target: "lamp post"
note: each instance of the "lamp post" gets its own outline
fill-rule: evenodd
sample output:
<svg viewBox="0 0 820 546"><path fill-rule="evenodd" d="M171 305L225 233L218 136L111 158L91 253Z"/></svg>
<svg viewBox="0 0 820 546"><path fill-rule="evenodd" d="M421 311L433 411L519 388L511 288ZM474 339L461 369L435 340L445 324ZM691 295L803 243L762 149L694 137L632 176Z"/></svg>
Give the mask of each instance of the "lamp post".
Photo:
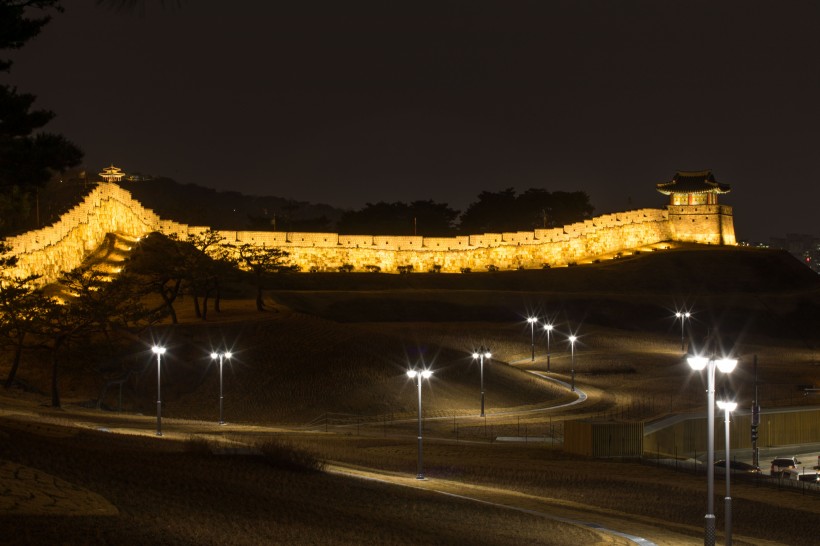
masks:
<svg viewBox="0 0 820 546"><path fill-rule="evenodd" d="M574 392L575 390L575 357L574 346L577 339L576 335L571 335L567 338L571 345L571 391Z"/></svg>
<svg viewBox="0 0 820 546"><path fill-rule="evenodd" d="M531 361L534 361L534 356L535 352L534 345L534 326L538 321L538 317L528 317L527 320L531 327Z"/></svg>
<svg viewBox="0 0 820 546"><path fill-rule="evenodd" d="M724 501L725 521L725 542L726 546L731 546L732 542L732 529L731 506L730 483L730 415L737 407L737 402L728 399L730 397L726 397L722 400L718 400L717 404L720 409L724 410L725 416L725 479L726 493Z"/></svg>
<svg viewBox="0 0 820 546"><path fill-rule="evenodd" d="M546 331L547 337L547 372L550 372L550 358L551 354L550 347L550 336L552 331L554 327L552 323L546 323L544 326L544 330Z"/></svg>
<svg viewBox="0 0 820 546"><path fill-rule="evenodd" d="M717 360L700 356L687 357L687 362L693 370L698 371L707 369L707 513L705 517L705 533L704 546L715 546L715 524L713 491L714 485L714 443L715 367L724 373L729 373L736 367L737 359L721 359Z"/></svg>
<svg viewBox="0 0 820 546"><path fill-rule="evenodd" d="M691 317L691 313L688 311L677 311L675 314L676 318L680 320L681 324L681 351L684 351L684 340L685 336L684 331L685 321Z"/></svg>
<svg viewBox="0 0 820 546"><path fill-rule="evenodd" d="M480 363L480 378L481 400L481 411L480 416L483 417L485 416L484 392L483 369L484 358L490 359L492 355L488 349L486 349L482 346L479 350L472 355L473 359L479 359Z"/></svg>
<svg viewBox="0 0 820 546"><path fill-rule="evenodd" d="M156 436L162 436L161 425L161 383L160 381L161 357L165 352L167 348L154 345L151 350L157 355L157 421Z"/></svg>
<svg viewBox="0 0 820 546"><path fill-rule="evenodd" d="M412 379L416 379L418 390L418 453L417 474L416 478L420 481L425 479L423 472L423 456L422 433L422 378L429 379L433 372L430 370L426 370L418 371L413 369L407 371L407 375Z"/></svg>
<svg viewBox="0 0 820 546"><path fill-rule="evenodd" d="M211 352L211 358L214 359L218 358L219 366L219 425L225 425L223 417L223 357L229 360L232 356L232 353L228 351L223 353Z"/></svg>

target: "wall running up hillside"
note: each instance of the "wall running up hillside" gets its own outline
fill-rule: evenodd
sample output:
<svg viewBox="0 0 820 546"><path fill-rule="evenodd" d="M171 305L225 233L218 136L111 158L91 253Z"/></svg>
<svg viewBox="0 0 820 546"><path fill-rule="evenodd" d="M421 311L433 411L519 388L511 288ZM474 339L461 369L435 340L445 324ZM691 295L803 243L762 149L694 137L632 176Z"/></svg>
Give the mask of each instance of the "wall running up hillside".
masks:
<svg viewBox="0 0 820 546"><path fill-rule="evenodd" d="M583 260L671 240L721 244L735 244L730 207L714 205L714 210L693 211L677 206L676 210L646 209L604 215L560 228L508 233L493 233L437 238L410 236L349 235L331 233L309 233L242 231L219 231L227 243L280 247L289 252L291 262L300 266L303 270L336 270L340 265L349 264L359 271L368 266L377 266L384 272L395 272L399 266L412 266L413 271L428 271L438 266L442 272L459 272L466 268L481 272L491 265L501 269L530 268L565 265ZM65 214L55 224L5 240L19 260L14 275L40 274L43 282L54 282L62 272L74 269L111 233L137 238L156 231L166 234L176 234L183 240L190 234L206 231L207 227L186 225L164 219L132 198L131 193L112 183L99 183L84 201Z"/></svg>

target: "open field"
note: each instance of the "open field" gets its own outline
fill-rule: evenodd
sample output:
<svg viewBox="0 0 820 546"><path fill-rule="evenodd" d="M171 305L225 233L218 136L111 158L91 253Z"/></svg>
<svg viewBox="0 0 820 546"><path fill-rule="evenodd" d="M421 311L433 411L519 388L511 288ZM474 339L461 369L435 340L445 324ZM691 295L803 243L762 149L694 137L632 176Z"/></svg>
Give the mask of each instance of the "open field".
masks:
<svg viewBox="0 0 820 546"><path fill-rule="evenodd" d="M695 313L694 328L719 325L723 335L735 340L741 362L731 381L745 406L751 402L751 357L758 355L762 402L766 407L819 403L818 397L803 397L800 385L818 385L817 318L810 316L820 303L817 277L779 253L691 248L560 270L457 275L288 275L271 295L276 312L255 313L251 299L230 299L204 323L194 318L185 301L179 309L181 325L156 328L152 334L169 348L163 364L163 438L152 437L156 404L156 362L143 345L121 361L69 366L62 377L64 410L47 408L48 369L32 354L19 370L24 389L0 390L0 490L17 483L18 506L1 495L0 537L12 544L262 544L627 544L626 539L565 521L591 521L663 544L701 544L706 478L635 461L583 460L560 451L564 420L582 417L639 420L702 409L705 399L701 379L690 372L680 350L680 325L669 318L677 305L690 305ZM737 479L733 487L735 544L815 544L820 515L820 498ZM590 396L585 404L550 410L575 398L570 392L525 370L546 371L546 338L536 335L537 358L530 362L530 332L522 317L529 313L554 316L557 326L551 344L550 376L568 381L570 358L564 332L577 329L576 382ZM429 385L424 384L425 482L416 482L416 389L403 372L420 361L436 370ZM209 351L227 345L236 355L225 368L225 427L216 427L218 376ZM478 344L491 347L494 359L485 363L487 419L478 418L479 388L478 365L469 354ZM95 407L106 378L115 378L126 364L139 368L123 389L123 412L109 411L119 405L115 389L107 391L101 411ZM527 513L437 494L435 490L534 511ZM545 437L559 442L502 443L498 436ZM715 502L719 531L722 527L722 501ZM777 524L785 506L789 513L789 525Z"/></svg>

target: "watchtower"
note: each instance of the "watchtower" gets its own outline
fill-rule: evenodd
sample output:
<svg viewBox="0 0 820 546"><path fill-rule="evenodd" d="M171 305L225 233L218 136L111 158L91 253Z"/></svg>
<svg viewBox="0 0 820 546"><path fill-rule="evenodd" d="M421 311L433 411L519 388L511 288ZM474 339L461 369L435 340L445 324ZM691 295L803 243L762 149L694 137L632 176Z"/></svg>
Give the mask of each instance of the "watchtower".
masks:
<svg viewBox="0 0 820 546"><path fill-rule="evenodd" d="M112 164L111 166L104 168L102 172L98 174L104 181L114 183L118 183L124 178L125 174L120 168L116 167Z"/></svg>
<svg viewBox="0 0 820 546"><path fill-rule="evenodd" d="M671 181L657 184L658 191L669 196L668 216L675 240L708 244L736 245L733 223L732 207L718 204L718 195L730 192L731 186L717 181L710 170L702 171L678 171Z"/></svg>

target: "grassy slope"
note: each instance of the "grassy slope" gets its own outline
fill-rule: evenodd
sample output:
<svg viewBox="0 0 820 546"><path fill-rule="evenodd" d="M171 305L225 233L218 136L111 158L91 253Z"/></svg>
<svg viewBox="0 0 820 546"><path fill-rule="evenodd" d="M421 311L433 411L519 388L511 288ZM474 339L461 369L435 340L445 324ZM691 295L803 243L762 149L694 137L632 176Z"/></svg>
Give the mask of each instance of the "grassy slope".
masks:
<svg viewBox="0 0 820 546"><path fill-rule="evenodd" d="M690 246L680 249L651 253L620 260L560 269L441 275L426 274L396 275L359 273L347 274L290 275L279 279L275 299L289 307L340 321L368 322L425 321L516 321L528 312L549 313L577 322L584 320L603 326L657 332L667 328L670 313L677 306L689 306L697 312L700 320L736 333L744 331L765 332L778 337L811 336L814 327L820 323L820 278L784 251Z"/></svg>
<svg viewBox="0 0 820 546"><path fill-rule="evenodd" d="M165 544L172 545L347 544L474 544L501 545L519 543L560 546L567 543L595 544L598 536L594 532L527 515L419 491L321 473L286 469L276 460L258 456L215 456L192 443L158 442L154 439L85 432L74 435L39 436L0 424L0 459L20 462L84 488L103 493L119 512L117 516L52 516L47 506L37 516L19 516L12 510L0 514L0 541L4 544L115 544L122 545ZM71 506L70 491L55 500Z"/></svg>
<svg viewBox="0 0 820 546"><path fill-rule="evenodd" d="M684 301L694 305L703 324L714 319L762 355L762 377L784 378L778 367L787 366L801 376L788 381L810 381L816 369L805 331L816 330L812 311L817 305L817 277L784 253L735 249L698 248L650 254L615 262L556 270L463 275L296 275L283 277L274 298L283 305L318 317L284 309L264 316L232 310L241 302L226 301L224 314L202 324L191 322L167 329L169 351L164 378L167 417L215 418L217 375L206 354L214 344L234 344L238 355L226 373L226 408L229 420L267 423L306 422L326 412L414 417L415 393L402 371L422 356L437 366L436 380L424 394L428 415L476 412L478 372L466 353L477 344L489 344L500 359L510 362L529 358L529 335L520 317L529 310L552 311L565 324L583 325L578 378L591 389L600 388L598 412L637 411L627 417L702 405L702 387L681 364L676 326L669 318L669 309ZM8 430L0 457L25 463L105 495L123 514L116 519L82 518L18 519L0 519L4 536L23 536L21 543L54 542L55 536L86 536L93 543L157 542L161 537L180 544L273 542L356 543L363 536L380 536L383 543L432 542L417 534L423 522L439 513L464 510L466 526L456 516L430 531L448 542L496 544L529 542L529 532L549 537L526 518L488 515L487 526L468 523L484 517L486 508L372 487L324 475L296 475L247 458L232 460L178 450L156 451L157 443L92 436L57 441ZM569 465L555 450L478 444L475 451L438 442L455 438L449 422L428 422L430 475L501 485L602 506L624 507L662 519L701 524L703 479L615 464ZM384 431L370 428L356 437L348 427L335 430L343 434L301 440L321 456L392 470L413 468L415 452L407 424L398 423ZM799 512L797 527L773 528L765 523L772 504L803 510L799 495L739 488L735 513L737 531L797 544L812 531L801 522L817 520L815 512ZM544 403L562 396L511 367L493 364L486 367L489 408ZM548 434L552 423L545 418L516 420L490 419L490 436L519 433L523 424L534 435ZM125 402L151 415L154 382L150 367ZM63 384L76 402L95 398L100 386L67 371ZM555 343L553 369L565 374L569 362L565 345ZM481 439L481 423L464 421L461 435ZM31 361L23 372L32 384L42 379ZM526 534L517 537L489 532L511 526ZM677 500L671 512L663 508L671 490ZM542 338L536 367L544 368ZM562 527L555 543L564 544Z"/></svg>

